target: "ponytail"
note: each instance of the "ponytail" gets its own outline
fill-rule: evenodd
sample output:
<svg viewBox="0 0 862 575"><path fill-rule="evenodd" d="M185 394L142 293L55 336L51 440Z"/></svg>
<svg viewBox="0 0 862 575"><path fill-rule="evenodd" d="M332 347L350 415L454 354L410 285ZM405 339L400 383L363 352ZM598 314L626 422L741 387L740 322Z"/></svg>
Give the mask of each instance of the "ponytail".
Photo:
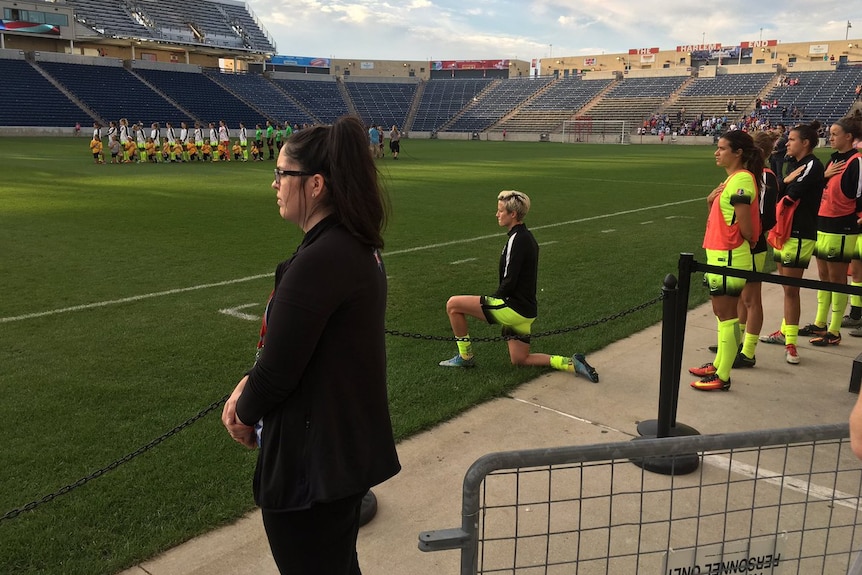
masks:
<svg viewBox="0 0 862 575"><path fill-rule="evenodd" d="M791 128L791 132L796 131L801 140L809 143L809 151L817 147L819 143L819 130L821 125L816 119L809 124L800 124Z"/></svg>

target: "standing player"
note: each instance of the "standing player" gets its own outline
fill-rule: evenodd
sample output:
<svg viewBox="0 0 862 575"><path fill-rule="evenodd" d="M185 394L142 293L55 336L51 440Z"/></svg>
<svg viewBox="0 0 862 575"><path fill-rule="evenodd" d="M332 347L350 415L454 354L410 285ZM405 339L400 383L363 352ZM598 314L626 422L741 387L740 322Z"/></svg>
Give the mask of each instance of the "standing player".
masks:
<svg viewBox="0 0 862 575"><path fill-rule="evenodd" d="M739 130L726 131L719 139L714 155L716 165L725 169L727 178L707 196L709 210L703 244L709 265L753 271L752 247L756 244L760 234L759 190L764 164L763 154L747 133ZM738 310L739 299L745 286L746 279L709 272L706 277L714 313L718 322L718 345L715 361L688 371L701 378L691 383L691 388L704 391L729 390L731 385L730 373L737 356L739 323Z"/></svg>
<svg viewBox="0 0 862 575"><path fill-rule="evenodd" d="M468 329L467 316L503 326L503 335L512 338L507 340L511 364L516 365L549 366L557 370L581 374L596 384L599 380L598 372L586 362L584 354L576 354L570 357L529 352L531 327L537 316L536 294L539 250L536 240L523 222L530 208L530 199L525 193L511 190L498 193L496 217L499 225L508 229L508 240L501 255L499 270L499 285L493 296L460 295L449 298L446 309L453 332L457 340L458 353L452 359L441 361L439 365L446 367L473 367L475 363Z"/></svg>
<svg viewBox="0 0 862 575"><path fill-rule="evenodd" d="M390 134L390 145L389 143L390 150L393 155L393 159L397 161L400 151L400 144L401 134L396 125L393 125Z"/></svg>

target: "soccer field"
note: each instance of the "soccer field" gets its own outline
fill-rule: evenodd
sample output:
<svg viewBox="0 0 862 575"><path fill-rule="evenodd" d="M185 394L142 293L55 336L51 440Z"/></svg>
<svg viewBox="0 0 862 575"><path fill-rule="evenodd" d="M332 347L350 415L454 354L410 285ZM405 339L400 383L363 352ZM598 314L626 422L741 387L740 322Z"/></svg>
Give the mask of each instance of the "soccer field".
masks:
<svg viewBox="0 0 862 575"><path fill-rule="evenodd" d="M272 287L274 266L293 252L301 233L280 219L271 185L274 162L170 165L94 165L85 139L0 139L0 390L4 440L0 450L0 515L70 484L144 445L225 395L252 363L262 309ZM505 230L495 224L496 193L514 188L530 195L534 207L526 220L540 244L539 313L534 332L563 330L625 311L657 296L665 274L675 273L679 252L699 253L706 214L705 197L726 175L714 165L711 147L586 145L540 143L405 141L399 161L387 157L378 163L393 208L384 256L389 278L388 329L415 334L451 337L444 304L451 294L494 292ZM152 450L81 487L16 518L0 520L0 573L110 574L240 515L252 507L251 480L255 455L234 444L221 427L218 409ZM503 342L476 343L478 368L468 371L440 369L436 363L455 354L454 343L388 336L389 384L393 423L399 439L414 434L543 373L541 368L512 368ZM658 321L660 304L623 318L534 340L534 350L565 355L593 351ZM473 322L473 337L498 336L500 329ZM596 365L604 385L614 385L614 366ZM695 288L691 304L705 301L706 293ZM592 385L574 377L571 385Z"/></svg>

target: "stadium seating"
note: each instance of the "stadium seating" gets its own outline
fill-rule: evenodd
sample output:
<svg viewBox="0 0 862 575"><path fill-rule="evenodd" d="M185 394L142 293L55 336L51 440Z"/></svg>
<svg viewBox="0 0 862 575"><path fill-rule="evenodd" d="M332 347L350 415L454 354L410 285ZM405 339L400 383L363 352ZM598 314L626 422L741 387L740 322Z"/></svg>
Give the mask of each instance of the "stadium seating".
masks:
<svg viewBox="0 0 862 575"><path fill-rule="evenodd" d="M774 86L763 100L770 101L778 100L778 108L763 111L762 115L772 122L798 123L804 121L819 120L825 127L849 113L855 99L855 87L862 83L862 67L842 67L831 71L787 73L788 78L798 79L799 83L793 86ZM799 112L795 119L792 112L795 107Z"/></svg>
<svg viewBox="0 0 862 575"><path fill-rule="evenodd" d="M416 116L408 127L410 131L430 132L437 130L448 122L478 94L493 81L489 79L437 79L425 82L416 112Z"/></svg>
<svg viewBox="0 0 862 575"><path fill-rule="evenodd" d="M596 97L599 93L610 85L613 80L584 80L579 77L573 77L555 80L548 88L526 104L518 109L511 117L494 126L495 130L505 130L513 132L545 132L549 133L557 130L565 120L571 119L581 108Z"/></svg>
<svg viewBox="0 0 862 575"><path fill-rule="evenodd" d="M298 102L323 123L331 123L337 118L349 112L347 105L335 81L327 80L310 80L276 79L272 81Z"/></svg>
<svg viewBox="0 0 862 575"><path fill-rule="evenodd" d="M44 77L28 61L20 60L0 59L0 77L5 78L0 84L0 100L4 105L0 107L0 126L73 126L78 121L85 127L94 121L89 116Z"/></svg>
<svg viewBox="0 0 862 575"><path fill-rule="evenodd" d="M553 78L544 77L535 79L529 78L520 78L495 81L491 86L472 101L461 115L456 118L447 128L448 131L465 132L482 131L496 122L505 115L513 111L527 99L545 88L551 82Z"/></svg>
<svg viewBox="0 0 862 575"><path fill-rule="evenodd" d="M263 76L258 74L242 74L222 73L217 70L206 70L205 74L237 96L247 102L252 102L256 108L262 112L266 118L278 123L288 122L292 124L316 123L317 119L273 83Z"/></svg>
<svg viewBox="0 0 862 575"><path fill-rule="evenodd" d="M373 124L382 126L387 130L393 125L404 126L416 89L416 83L345 82L345 86L355 107L357 115L368 125Z"/></svg>
<svg viewBox="0 0 862 575"><path fill-rule="evenodd" d="M685 117L690 119L702 114L706 117L722 117L728 114L727 107L728 100L735 100L737 104L737 111L733 115L738 116L753 105L755 99L775 78L774 73L753 73L749 74L725 74L707 78L695 78L683 89L679 97L672 106L667 107L664 112L673 117L685 107Z"/></svg>
<svg viewBox="0 0 862 575"><path fill-rule="evenodd" d="M614 84L595 105L588 109L587 114L594 120L621 120L626 122L628 129L632 131L642 124L644 119L652 114L667 102L671 95L680 89L689 76L672 76L652 78L626 78Z"/></svg>
<svg viewBox="0 0 862 575"><path fill-rule="evenodd" d="M74 8L78 20L89 28L109 37L117 37L151 39L210 45L233 49L244 49L262 52L276 52L275 46L261 25L252 15L246 5L227 4L215 1L201 0L178 3L171 0L66 0L66 4Z"/></svg>
<svg viewBox="0 0 862 575"><path fill-rule="evenodd" d="M217 122L223 119L229 127L235 128L239 122L244 122L247 127L265 120L265 114L252 108L205 75L200 73L139 68L134 71L174 101L179 103L194 116L203 122Z"/></svg>
<svg viewBox="0 0 862 575"><path fill-rule="evenodd" d="M125 116L132 122L142 121L148 126L153 122L171 122L177 127L181 121L192 121L187 115L123 67L75 64L45 61L37 63L77 98L106 121L117 120Z"/></svg>

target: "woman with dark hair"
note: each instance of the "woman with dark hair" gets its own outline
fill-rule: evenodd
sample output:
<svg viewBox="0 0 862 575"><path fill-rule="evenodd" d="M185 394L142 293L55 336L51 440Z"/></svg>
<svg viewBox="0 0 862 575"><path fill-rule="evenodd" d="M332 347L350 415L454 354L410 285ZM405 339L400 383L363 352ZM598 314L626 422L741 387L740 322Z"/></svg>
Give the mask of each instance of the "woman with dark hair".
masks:
<svg viewBox="0 0 862 575"><path fill-rule="evenodd" d="M395 475L400 470L388 409L384 322L387 286L380 250L388 211L362 123L356 117L344 116L330 126L318 126L296 133L285 141L278 158L273 186L281 216L301 228L306 235L292 257L276 267L275 289L267 305L257 361L246 376L242 378L223 409L222 420L232 437L247 448L260 447L253 489L275 561L281 573L359 575L356 547L361 500L369 488Z"/></svg>
<svg viewBox="0 0 862 575"><path fill-rule="evenodd" d="M837 121L831 127L829 133L831 147L835 150L824 172L826 182L818 214L815 253L820 281L846 284L848 269L851 261L856 255L856 247L859 230L857 213L862 213L862 205L860 181L860 156L853 143L862 136L862 127L858 121L848 117ZM840 329L848 298L846 293L818 290L818 306L812 331L816 336L809 340L813 345L820 346L838 345L841 341ZM831 307L831 320L827 326L827 318Z"/></svg>
<svg viewBox="0 0 862 575"><path fill-rule="evenodd" d="M764 158L760 149L756 147L750 135L740 130L727 131L719 138L714 155L716 164L725 169L728 178L708 195L707 202L710 207L703 244L709 265L752 271L753 267L752 249L760 235L759 188L764 166ZM718 343L715 361L689 371L700 378L690 384L694 389L706 391L719 390L728 391L731 385L730 373L737 356L739 335L738 305L746 279L708 272L705 277L710 293L713 310L718 322Z"/></svg>
<svg viewBox="0 0 862 575"><path fill-rule="evenodd" d="M791 159L791 172L783 178L784 188L779 194L779 201L786 206L797 204L792 219L790 236L781 248L773 251L779 274L790 277L801 278L812 257L817 239L817 218L825 181L823 164L812 152L819 142L819 122L814 121L810 124L802 124L792 127L788 135L787 154ZM785 360L794 365L800 362L796 344L799 335L822 336L810 326L799 329L801 310L799 287L784 285L784 314L781 329L759 339L764 342L785 345Z"/></svg>

